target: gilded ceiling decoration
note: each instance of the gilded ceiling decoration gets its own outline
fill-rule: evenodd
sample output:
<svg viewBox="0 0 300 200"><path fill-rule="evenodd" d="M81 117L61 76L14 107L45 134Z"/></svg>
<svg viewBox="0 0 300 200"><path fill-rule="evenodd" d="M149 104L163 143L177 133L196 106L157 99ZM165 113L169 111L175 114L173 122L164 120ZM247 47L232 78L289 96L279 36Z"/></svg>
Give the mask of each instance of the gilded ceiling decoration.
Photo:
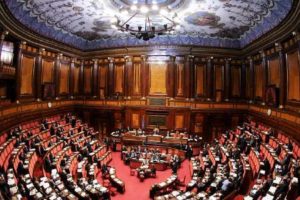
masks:
<svg viewBox="0 0 300 200"><path fill-rule="evenodd" d="M184 0L148 0L148 2L157 4L160 7L167 7L171 10L177 13L179 28L174 32L156 37L148 41L139 40L127 33L112 28L111 23L111 19L115 17L121 18L126 16L120 13L120 9L134 4L138 6L144 4L146 0L4 0L7 6L16 19L29 28L38 33L47 37L67 44L83 50L88 50L102 48L110 48L128 46L155 45L191 45L215 47L238 48L242 48L272 29L280 23L287 15L291 9L292 5L292 0ZM143 25L143 18L136 17L135 21L131 22L137 27ZM152 16L153 22L158 24L163 23L158 20L156 16Z"/></svg>

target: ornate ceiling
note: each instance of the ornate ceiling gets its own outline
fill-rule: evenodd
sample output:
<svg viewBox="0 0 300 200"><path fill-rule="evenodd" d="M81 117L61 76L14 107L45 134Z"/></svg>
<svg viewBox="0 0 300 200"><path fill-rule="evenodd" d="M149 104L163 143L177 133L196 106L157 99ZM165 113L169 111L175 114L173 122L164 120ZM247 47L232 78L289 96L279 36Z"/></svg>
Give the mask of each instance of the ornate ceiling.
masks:
<svg viewBox="0 0 300 200"><path fill-rule="evenodd" d="M7 6L16 19L29 28L40 34L83 50L129 46L154 45L191 45L215 47L238 48L242 48L272 29L280 23L287 15L291 9L293 0L182 0L156 0L155 2L160 6L166 6L178 14L180 28L176 29L175 33L158 36L148 41L139 40L127 33L119 31L111 27L111 19L115 17L125 17L120 14L119 9L134 4L143 4L145 0L4 0ZM143 25L143 20L138 15L132 23L135 26ZM154 23L159 23L161 20L153 16ZM126 17L130 17L129 13Z"/></svg>

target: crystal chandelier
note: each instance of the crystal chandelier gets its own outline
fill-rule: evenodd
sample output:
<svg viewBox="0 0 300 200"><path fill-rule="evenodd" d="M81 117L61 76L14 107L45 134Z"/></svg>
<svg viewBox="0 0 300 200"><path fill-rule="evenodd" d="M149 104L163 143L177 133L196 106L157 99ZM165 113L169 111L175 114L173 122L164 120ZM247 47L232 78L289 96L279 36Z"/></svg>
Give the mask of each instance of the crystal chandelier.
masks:
<svg viewBox="0 0 300 200"><path fill-rule="evenodd" d="M178 21L177 13L173 11L170 7L166 6L159 5L154 1L150 1L146 0L144 1L139 1L139 3L134 3L130 6L126 6L122 7L112 20L112 27L118 30L123 32L127 32L132 35L139 39L142 39L146 41L153 38L158 35L172 34L176 29L180 27Z"/></svg>

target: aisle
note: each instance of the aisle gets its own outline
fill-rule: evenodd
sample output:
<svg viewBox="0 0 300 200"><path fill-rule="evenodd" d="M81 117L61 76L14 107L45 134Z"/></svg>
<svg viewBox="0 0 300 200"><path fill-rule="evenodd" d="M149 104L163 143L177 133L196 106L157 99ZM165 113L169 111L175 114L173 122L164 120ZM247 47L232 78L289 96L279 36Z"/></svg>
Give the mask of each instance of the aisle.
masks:
<svg viewBox="0 0 300 200"><path fill-rule="evenodd" d="M124 194L117 193L117 195L111 198L114 200L129 200L133 199L142 200L146 200L150 199L149 197L149 193L150 189L153 184L161 182L167 179L171 174L171 169L169 169L165 171L157 171L157 175L156 178L149 178L145 179L142 183L136 176L131 176L130 174L130 170L129 166L124 165L123 162L120 157L120 152L114 152L112 153L113 159L110 164L112 166L116 168L117 174L118 177L125 182L125 186L126 190ZM189 172L189 162L190 161L186 160L182 163L182 167L178 170L178 173L180 180L184 180L183 179L186 174L186 180L184 181L188 182L191 178Z"/></svg>

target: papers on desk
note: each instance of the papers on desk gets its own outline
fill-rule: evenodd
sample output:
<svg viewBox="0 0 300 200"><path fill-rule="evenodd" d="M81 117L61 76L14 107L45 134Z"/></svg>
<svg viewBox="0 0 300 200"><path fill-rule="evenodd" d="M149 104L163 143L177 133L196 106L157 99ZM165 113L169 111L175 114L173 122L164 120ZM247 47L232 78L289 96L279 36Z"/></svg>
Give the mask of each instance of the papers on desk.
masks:
<svg viewBox="0 0 300 200"><path fill-rule="evenodd" d="M245 195L244 200L252 200L254 199L250 196L246 196Z"/></svg>
<svg viewBox="0 0 300 200"><path fill-rule="evenodd" d="M266 195L266 196L261 199L264 200L273 200L274 198L275 197L269 194Z"/></svg>
<svg viewBox="0 0 300 200"><path fill-rule="evenodd" d="M273 186L272 185L269 189L268 193L272 194L273 195L274 195L277 189L277 187Z"/></svg>
<svg viewBox="0 0 300 200"><path fill-rule="evenodd" d="M9 189L11 194L14 195L18 192L18 190L17 186L13 186L15 187L12 187Z"/></svg>
<svg viewBox="0 0 300 200"><path fill-rule="evenodd" d="M278 176L276 176L275 180L272 182L277 185L281 182L282 178Z"/></svg>
<svg viewBox="0 0 300 200"><path fill-rule="evenodd" d="M163 187L167 185L167 183L166 182L163 182L158 184L160 186L158 187Z"/></svg>

